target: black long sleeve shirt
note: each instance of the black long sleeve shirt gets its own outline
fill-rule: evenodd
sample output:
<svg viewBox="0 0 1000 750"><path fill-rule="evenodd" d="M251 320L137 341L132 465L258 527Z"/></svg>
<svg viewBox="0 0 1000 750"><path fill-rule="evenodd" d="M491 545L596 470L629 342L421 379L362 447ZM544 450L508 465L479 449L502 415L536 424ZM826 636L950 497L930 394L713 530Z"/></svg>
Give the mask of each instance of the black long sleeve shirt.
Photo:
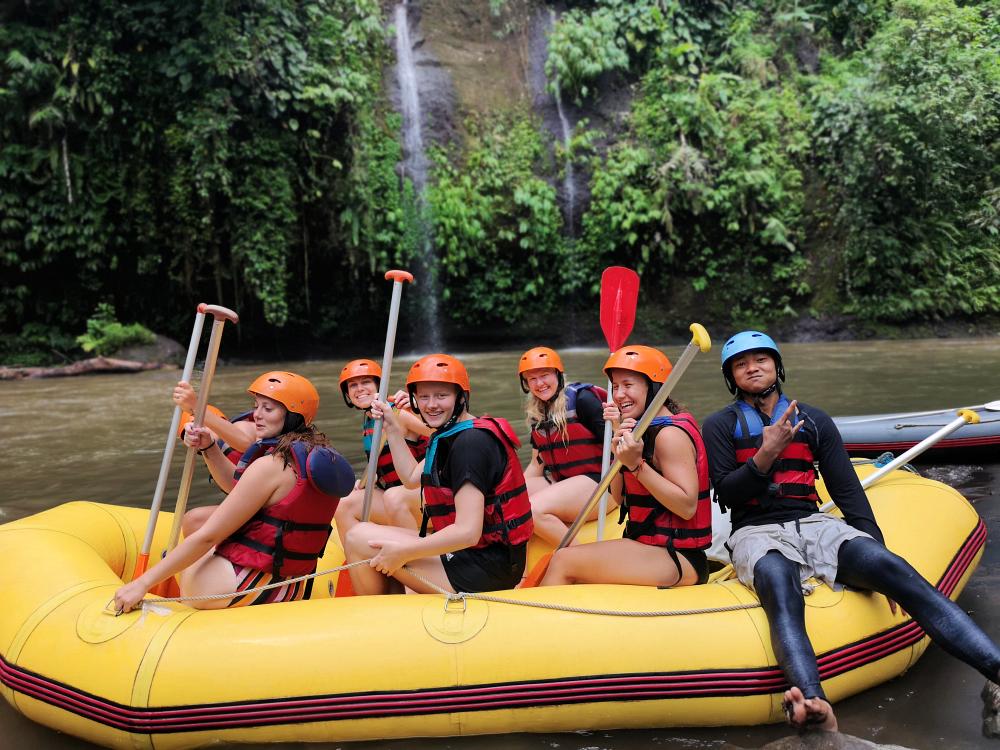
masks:
<svg viewBox="0 0 1000 750"><path fill-rule="evenodd" d="M737 417L734 408L728 407L709 416L703 424L703 436L717 502L731 509L733 532L744 526L792 521L810 515L815 510L768 507L768 503L749 505L749 500L767 498L771 472L763 473L745 463L737 463L734 433ZM870 504L853 468L838 430L830 417L818 408L799 402L797 406L800 419L806 421L802 427L830 496L843 513L846 523L884 543L883 535L876 522ZM761 413L762 422L765 426L771 423L769 416Z"/></svg>

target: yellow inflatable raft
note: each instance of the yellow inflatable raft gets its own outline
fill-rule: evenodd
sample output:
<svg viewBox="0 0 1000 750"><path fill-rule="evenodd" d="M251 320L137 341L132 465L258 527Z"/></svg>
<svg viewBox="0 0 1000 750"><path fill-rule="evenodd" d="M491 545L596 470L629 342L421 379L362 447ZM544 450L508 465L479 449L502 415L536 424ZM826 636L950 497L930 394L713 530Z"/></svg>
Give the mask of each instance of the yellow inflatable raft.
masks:
<svg viewBox="0 0 1000 750"><path fill-rule="evenodd" d="M76 501L0 527L0 680L5 700L32 720L105 746L119 748L189 748L216 742L339 741L382 738L673 726L743 725L781 721L780 695L785 685L770 645L766 621L751 592L722 573L706 585L674 590L621 586L575 586L496 593L502 601L451 601L432 595L329 599L329 579L318 580L313 600L220 611L196 611L175 603L115 618L105 609L124 572L132 570L147 518L143 511ZM922 630L900 610L894 615L881 595L833 591L823 585L807 598L807 620L828 694L834 702L907 671L929 643ZM979 562L986 535L985 526L965 499L944 485L899 471L868 491L887 542L947 595L956 598ZM320 571L340 563L340 550L331 545ZM170 520L163 518L157 544L163 545Z"/></svg>

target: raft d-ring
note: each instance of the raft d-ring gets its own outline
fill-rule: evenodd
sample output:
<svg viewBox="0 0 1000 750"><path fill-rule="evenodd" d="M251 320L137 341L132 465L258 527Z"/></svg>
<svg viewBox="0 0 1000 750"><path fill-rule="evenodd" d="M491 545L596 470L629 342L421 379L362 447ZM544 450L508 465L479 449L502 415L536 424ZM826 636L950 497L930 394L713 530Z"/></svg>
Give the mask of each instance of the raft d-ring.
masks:
<svg viewBox="0 0 1000 750"><path fill-rule="evenodd" d="M444 607L444 611L446 614L453 611L451 608L451 604L456 601L460 601L463 605L461 611L464 615L468 608L467 599L463 594L454 594L453 595L449 595L445 601Z"/></svg>

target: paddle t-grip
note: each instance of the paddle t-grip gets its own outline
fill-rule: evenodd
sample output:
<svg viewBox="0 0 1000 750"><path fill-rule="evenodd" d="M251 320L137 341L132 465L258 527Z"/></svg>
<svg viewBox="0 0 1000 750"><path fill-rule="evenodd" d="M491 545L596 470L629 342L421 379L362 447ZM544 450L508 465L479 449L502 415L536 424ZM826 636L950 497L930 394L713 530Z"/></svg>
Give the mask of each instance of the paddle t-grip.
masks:
<svg viewBox="0 0 1000 750"><path fill-rule="evenodd" d="M384 278L387 280L391 280L395 282L408 282L412 283L414 279L413 275L408 271L396 269L397 270L391 270L386 272Z"/></svg>
<svg viewBox="0 0 1000 750"><path fill-rule="evenodd" d="M216 305L211 305L201 302L198 306L198 312L203 314L210 315L216 320L227 320L233 324L238 324L239 320L238 314L234 311L228 308Z"/></svg>

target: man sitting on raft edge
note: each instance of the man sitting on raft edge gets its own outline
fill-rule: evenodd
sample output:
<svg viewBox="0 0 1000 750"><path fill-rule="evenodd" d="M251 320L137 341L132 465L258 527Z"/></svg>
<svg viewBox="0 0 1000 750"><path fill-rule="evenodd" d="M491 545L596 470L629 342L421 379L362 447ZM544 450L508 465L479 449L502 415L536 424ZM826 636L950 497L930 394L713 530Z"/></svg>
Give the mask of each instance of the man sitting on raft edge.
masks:
<svg viewBox="0 0 1000 750"><path fill-rule="evenodd" d="M985 675L988 688L1000 678L1000 649L959 606L940 593L905 560L889 551L835 425L824 411L788 398L781 392L785 374L779 349L770 337L758 331L744 331L731 337L722 348L722 372L734 401L705 420L703 433L716 500L732 512L732 533L728 545L739 581L756 592L768 619L773 650L791 688L784 693L784 707L790 725L800 730L837 731L837 719L822 687L815 653L805 628L802 582L813 576L838 589L844 586L885 594L894 608L897 601L939 646ZM814 461L844 520L819 512Z"/></svg>

